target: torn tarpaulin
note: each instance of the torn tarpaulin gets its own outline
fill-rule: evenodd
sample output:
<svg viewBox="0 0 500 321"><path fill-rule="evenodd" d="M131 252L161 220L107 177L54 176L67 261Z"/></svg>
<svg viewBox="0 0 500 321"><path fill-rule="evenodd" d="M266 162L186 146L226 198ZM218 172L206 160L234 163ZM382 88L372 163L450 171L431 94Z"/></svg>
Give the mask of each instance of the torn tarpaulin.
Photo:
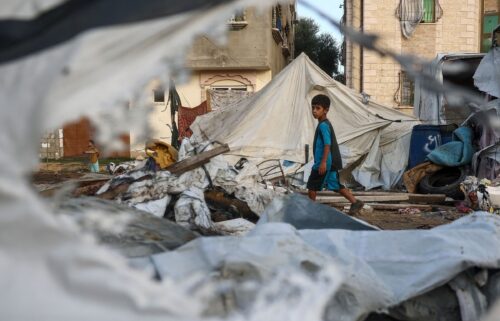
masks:
<svg viewBox="0 0 500 321"><path fill-rule="evenodd" d="M428 293L452 281L459 303L455 307L468 308L467 314L479 319L484 311L483 301L469 300L468 306L463 306L463 299L473 298L466 293L457 293L468 287L478 289L487 285L489 281L479 282L461 277L463 272L480 268L493 270L500 268L500 218L487 213L476 213L444 226L425 231L372 231L326 230L297 230L288 224L280 223L260 224L245 237L223 237L199 238L175 251L153 255L153 261L157 270L162 277L182 279L195 274L204 275L213 281L230 280L228 294L213 300L227 300L237 304L224 306L231 311L251 309L265 285L273 279L278 270L304 271L310 275L317 275L323 272L323 267L336 266L340 272L341 285L322 306L322 320L361 320L371 312L382 311ZM297 287L297 296L301 294L304 288ZM398 310L407 316L410 311ZM293 317L286 313L281 316ZM316 288L310 292L316 294ZM459 316L462 311L455 311Z"/></svg>

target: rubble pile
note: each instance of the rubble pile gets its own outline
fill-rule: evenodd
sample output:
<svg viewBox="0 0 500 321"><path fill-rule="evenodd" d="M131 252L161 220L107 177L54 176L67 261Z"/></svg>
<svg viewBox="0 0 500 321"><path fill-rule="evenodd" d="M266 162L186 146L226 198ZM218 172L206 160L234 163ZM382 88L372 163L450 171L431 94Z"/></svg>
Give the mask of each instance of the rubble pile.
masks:
<svg viewBox="0 0 500 321"><path fill-rule="evenodd" d="M158 217L170 218L182 226L206 235L232 234L233 229L237 234L246 229L258 220L259 216L272 199L287 192L284 188L271 188L262 182L258 168L250 162L246 162L238 169L231 165L221 156L214 156L210 154L208 159L203 159L203 154L212 152L218 147L208 143L200 145L193 145L189 140L185 138L178 154L179 162L164 166L162 161L157 171L149 166L138 167L116 176L107 182L97 191L96 196L103 199L112 200L124 205L148 212ZM225 224L221 222L239 218L237 222ZM182 161L186 164L188 170L182 169ZM154 159L164 159L156 155Z"/></svg>

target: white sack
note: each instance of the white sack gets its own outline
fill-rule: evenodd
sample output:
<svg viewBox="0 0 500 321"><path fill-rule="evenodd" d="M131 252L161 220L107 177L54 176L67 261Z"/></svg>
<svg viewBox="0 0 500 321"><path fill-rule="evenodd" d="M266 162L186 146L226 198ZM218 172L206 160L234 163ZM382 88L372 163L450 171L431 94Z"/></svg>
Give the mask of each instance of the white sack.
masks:
<svg viewBox="0 0 500 321"><path fill-rule="evenodd" d="M217 231L211 219L210 211L208 208L204 198L203 190L195 187L192 187L181 194L175 205L175 220L180 225L190 229L197 229L203 231Z"/></svg>

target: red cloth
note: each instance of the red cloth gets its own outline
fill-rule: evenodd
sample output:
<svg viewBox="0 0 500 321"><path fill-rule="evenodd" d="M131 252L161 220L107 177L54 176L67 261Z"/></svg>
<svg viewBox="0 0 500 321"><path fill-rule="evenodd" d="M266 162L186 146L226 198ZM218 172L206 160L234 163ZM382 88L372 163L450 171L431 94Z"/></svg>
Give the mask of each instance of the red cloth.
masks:
<svg viewBox="0 0 500 321"><path fill-rule="evenodd" d="M197 116L205 114L208 112L208 106L206 100L198 106L193 108L187 107L179 107L178 114L179 139L180 140L185 137L190 137L192 133L187 131L191 125L195 120Z"/></svg>

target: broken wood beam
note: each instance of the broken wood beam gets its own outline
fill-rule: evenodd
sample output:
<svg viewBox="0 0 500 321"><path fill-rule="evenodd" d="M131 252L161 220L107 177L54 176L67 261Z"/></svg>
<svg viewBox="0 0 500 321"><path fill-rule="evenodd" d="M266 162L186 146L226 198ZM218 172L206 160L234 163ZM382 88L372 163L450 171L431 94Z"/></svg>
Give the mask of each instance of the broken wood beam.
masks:
<svg viewBox="0 0 500 321"><path fill-rule="evenodd" d="M433 210L431 205L417 204L403 203L399 204L375 203L365 203L365 205L367 205L371 207L375 210L396 210L408 208L416 208L422 211L429 211ZM351 204L349 203L337 203L333 204L329 204L329 205L342 208L345 206L349 206Z"/></svg>
<svg viewBox="0 0 500 321"><path fill-rule="evenodd" d="M409 194L409 202L411 203L432 204L439 204L444 203L446 199L446 195L444 194Z"/></svg>
<svg viewBox="0 0 500 321"><path fill-rule="evenodd" d="M180 175L184 173L197 168L209 162L211 158L230 151L229 145L225 144L208 151L203 152L199 154L188 158L174 164L164 169L175 175Z"/></svg>
<svg viewBox="0 0 500 321"><path fill-rule="evenodd" d="M392 195L370 196L363 196L355 195L356 199L365 202L394 202L409 201L410 198L408 194L399 194ZM317 196L316 201L322 203L329 203L327 204L336 203L346 203L346 198L342 196Z"/></svg>

